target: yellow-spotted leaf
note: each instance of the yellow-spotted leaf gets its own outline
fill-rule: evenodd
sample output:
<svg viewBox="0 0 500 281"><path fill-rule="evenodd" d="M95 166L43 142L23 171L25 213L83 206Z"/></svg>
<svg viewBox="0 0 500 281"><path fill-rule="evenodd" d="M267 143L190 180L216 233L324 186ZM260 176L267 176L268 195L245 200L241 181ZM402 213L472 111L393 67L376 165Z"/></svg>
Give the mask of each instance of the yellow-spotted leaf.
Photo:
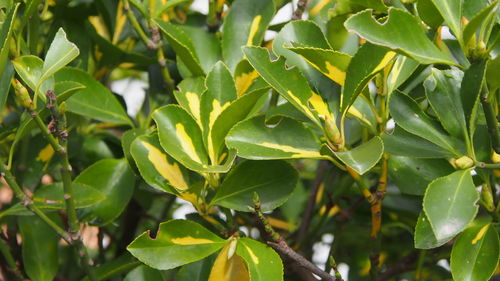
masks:
<svg viewBox="0 0 500 281"><path fill-rule="evenodd" d="M200 108L201 95L206 89L205 85L204 78L200 76L201 77L190 77L183 80L177 87L180 91L174 91L174 95L179 105L181 105L185 110L189 112L201 127Z"/></svg>
<svg viewBox="0 0 500 281"><path fill-rule="evenodd" d="M371 79L396 57L396 53L388 50L385 48L368 43L366 43L359 49L352 59L347 70L345 83L342 92L341 103L340 105L342 114L344 114L362 91L368 84Z"/></svg>
<svg viewBox="0 0 500 281"><path fill-rule="evenodd" d="M334 119L330 111L326 102L316 93L312 91L307 81L302 74L297 68L289 68L285 65L285 61L282 57L275 61L270 61L268 50L258 47L244 47L243 50L248 60L266 82L270 84L274 89L322 129L321 119L327 116Z"/></svg>
<svg viewBox="0 0 500 281"><path fill-rule="evenodd" d="M188 37L184 31L174 25L170 23L159 20L153 20L158 27L162 30L170 44L176 53L193 76L204 75L205 73L195 52L195 49L192 40Z"/></svg>
<svg viewBox="0 0 500 281"><path fill-rule="evenodd" d="M364 143L357 147L349 151L343 152L333 152L342 162L361 175L365 173L375 166L380 159L383 153L384 149L383 143L380 137L376 136L369 141Z"/></svg>
<svg viewBox="0 0 500 281"><path fill-rule="evenodd" d="M182 265L200 260L214 253L224 247L227 241L219 237L202 226L194 222L186 220L171 220L160 224L158 232L155 238L151 238L150 231L145 232L137 237L132 243L128 245L127 250L135 257L147 265L156 269L163 270L172 269Z"/></svg>
<svg viewBox="0 0 500 281"><path fill-rule="evenodd" d="M214 145L212 141L212 128L217 118L237 97L237 93L234 81L230 72L224 63L219 61L220 62L216 63L207 76L205 83L206 83L207 90L201 97L200 112L203 135L204 140L211 163L214 165L218 165L218 156L214 149Z"/></svg>
<svg viewBox="0 0 500 281"><path fill-rule="evenodd" d="M215 121L211 129L209 136L208 144L212 146L214 156L220 161L224 158L225 138L232 127L239 122L254 115L255 111L259 110L268 99L269 88L263 88L251 92L242 96L230 104L227 108L222 111Z"/></svg>
<svg viewBox="0 0 500 281"><path fill-rule="evenodd" d="M250 277L247 266L242 258L234 253L239 245L237 238L232 238L224 247L220 252L217 257L213 265L208 281L232 281L236 280L241 281L250 281Z"/></svg>
<svg viewBox="0 0 500 281"><path fill-rule="evenodd" d="M187 191L189 187L187 178L183 169L183 167L164 152L158 139L158 135L156 133L148 135L144 135L136 138L132 143L130 148L130 152L144 180L153 187L162 191L174 194Z"/></svg>
<svg viewBox="0 0 500 281"><path fill-rule="evenodd" d="M324 49L308 47L303 47L298 44L291 43L295 46L293 47L288 47L288 49L298 54L303 58L311 65L333 81L340 85L344 85L345 80L346 76L346 72L351 59L350 55L329 49Z"/></svg>
<svg viewBox="0 0 500 281"><path fill-rule="evenodd" d="M246 263L250 276L250 281L265 281L269 280L278 281L283 281L283 264L278 254L270 247L258 241L248 238L242 238L238 240L238 244L236 250L236 254L242 258Z"/></svg>
<svg viewBox="0 0 500 281"><path fill-rule="evenodd" d="M311 130L307 128L300 122L289 118L283 118L276 126L268 127L265 122L265 116L259 116L241 122L233 127L226 138L226 143L229 148L236 149L239 156L244 158L257 160L268 159L316 158L326 158L320 152L321 143Z"/></svg>
<svg viewBox="0 0 500 281"><path fill-rule="evenodd" d="M222 28L222 52L224 60L231 71L234 71L239 61L243 58L243 54L240 48L244 45L251 46L255 45L258 46L262 41L266 30L269 23L272 19L275 10L273 1L263 0L254 0L250 1L244 0L235 0L232 4L226 17Z"/></svg>
<svg viewBox="0 0 500 281"><path fill-rule="evenodd" d="M180 107L175 105L167 105L156 110L153 114L153 118L157 124L159 139L162 147L169 155L189 169L199 172L203 172L208 167L209 161L203 142L201 129L193 118L187 111Z"/></svg>
<svg viewBox="0 0 500 281"><path fill-rule="evenodd" d="M250 64L248 60L244 59L239 62L234 72L235 85L237 90L238 96L240 96L254 89L258 89L267 86L267 83L260 77L258 73Z"/></svg>

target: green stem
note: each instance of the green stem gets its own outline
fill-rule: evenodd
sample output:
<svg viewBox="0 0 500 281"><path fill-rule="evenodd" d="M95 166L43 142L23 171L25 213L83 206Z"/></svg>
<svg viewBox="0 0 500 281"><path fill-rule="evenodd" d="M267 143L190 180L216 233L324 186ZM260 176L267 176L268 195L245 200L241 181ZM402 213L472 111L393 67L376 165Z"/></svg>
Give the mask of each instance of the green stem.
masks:
<svg viewBox="0 0 500 281"><path fill-rule="evenodd" d="M498 128L498 123L493 105L492 100L489 96L488 90L486 84L484 84L481 91L483 91L481 101L489 133L493 148L496 153L500 153L500 131Z"/></svg>
<svg viewBox="0 0 500 281"><path fill-rule="evenodd" d="M126 12L127 17L132 25L134 29L135 29L139 36L144 42L148 48L152 49L156 49L157 47L152 40L150 40L148 36L146 34L143 29L140 25L131 8L128 0L124 0L124 8Z"/></svg>
<svg viewBox="0 0 500 281"><path fill-rule="evenodd" d="M0 252L4 257L7 263L7 266L11 268L10 269L15 275L17 280L24 280L24 279L21 272L17 266L16 262L9 249L8 245L1 238L0 240Z"/></svg>
<svg viewBox="0 0 500 281"><path fill-rule="evenodd" d="M486 169L500 169L500 163L488 163L480 162L476 162L476 167Z"/></svg>
<svg viewBox="0 0 500 281"><path fill-rule="evenodd" d="M62 153L64 152L64 148L60 145L56 139L50 132L47 126L40 117L35 111L31 111L30 114L32 118L33 118L40 129L45 138L47 139L54 150L58 153Z"/></svg>
<svg viewBox="0 0 500 281"><path fill-rule="evenodd" d="M5 179L7 183L13 191L16 196L21 202L21 204L25 206L34 213L38 216L45 222L63 239L69 244L71 244L71 239L67 232L60 227L53 221L42 211L38 208L30 198L23 192L21 188L18 184L13 175L6 165L4 163L0 163L0 171Z"/></svg>
<svg viewBox="0 0 500 281"><path fill-rule="evenodd" d="M207 20L207 25L210 31L214 32L217 31L218 28L220 23L219 22L219 18L218 13L219 13L216 0L209 0L209 8Z"/></svg>

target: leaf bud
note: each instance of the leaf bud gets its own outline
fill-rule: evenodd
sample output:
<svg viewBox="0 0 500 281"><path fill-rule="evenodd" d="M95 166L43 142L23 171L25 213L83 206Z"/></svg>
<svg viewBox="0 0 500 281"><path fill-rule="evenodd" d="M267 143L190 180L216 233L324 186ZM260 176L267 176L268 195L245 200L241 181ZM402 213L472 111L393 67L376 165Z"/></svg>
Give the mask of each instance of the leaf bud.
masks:
<svg viewBox="0 0 500 281"><path fill-rule="evenodd" d="M20 102L25 108L30 109L35 109L28 91L17 79L12 80L12 84L15 90L16 95L19 99Z"/></svg>
<svg viewBox="0 0 500 281"><path fill-rule="evenodd" d="M463 156L459 158L454 160L454 163L456 167L462 169L466 169L470 168L474 166L474 160L467 156Z"/></svg>

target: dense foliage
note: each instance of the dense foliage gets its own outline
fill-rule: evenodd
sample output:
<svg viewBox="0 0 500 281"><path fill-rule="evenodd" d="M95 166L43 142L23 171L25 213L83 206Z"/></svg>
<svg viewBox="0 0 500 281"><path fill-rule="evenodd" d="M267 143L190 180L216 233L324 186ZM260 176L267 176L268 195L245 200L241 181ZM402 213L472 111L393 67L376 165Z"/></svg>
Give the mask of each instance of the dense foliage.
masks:
<svg viewBox="0 0 500 281"><path fill-rule="evenodd" d="M190 0L0 0L0 169L2 177L0 197L0 280L135 280L211 281L350 280L434 280L487 281L498 271L500 207L500 134L498 123L500 76L500 15L499 0L296 0L206 0L208 14L193 11ZM120 83L129 83L125 98L111 91ZM273 22L278 12L288 20Z"/></svg>

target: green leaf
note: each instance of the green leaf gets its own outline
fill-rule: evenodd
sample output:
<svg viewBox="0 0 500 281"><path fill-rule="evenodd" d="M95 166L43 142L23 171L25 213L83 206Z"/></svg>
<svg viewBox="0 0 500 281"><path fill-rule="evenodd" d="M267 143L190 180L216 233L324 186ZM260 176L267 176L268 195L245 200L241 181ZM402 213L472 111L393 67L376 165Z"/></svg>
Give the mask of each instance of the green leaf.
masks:
<svg viewBox="0 0 500 281"><path fill-rule="evenodd" d="M434 233L438 240L444 240L453 237L460 232L473 220L476 215L478 208L476 204L479 198L479 194L476 190L469 170L459 170L445 177L439 178L430 183L425 194L423 201L423 207L431 225Z"/></svg>
<svg viewBox="0 0 500 281"><path fill-rule="evenodd" d="M425 139L408 132L398 126L397 125L391 134L383 134L382 137L384 144L384 148L387 153L395 155L406 156L416 158L451 158L456 155L444 149Z"/></svg>
<svg viewBox="0 0 500 281"><path fill-rule="evenodd" d="M5 104L6 103L9 92L10 91L11 81L15 73L14 69L11 63L9 61L1 73L0 78L0 109L3 109Z"/></svg>
<svg viewBox="0 0 500 281"><path fill-rule="evenodd" d="M208 73L214 64L218 61L222 59L222 56L220 42L218 38L214 33L209 32L204 28L194 27L186 25L178 25L177 27L181 30L188 36L192 43L193 48L192 50L195 55L198 59L201 67L205 73Z"/></svg>
<svg viewBox="0 0 500 281"><path fill-rule="evenodd" d="M189 263L202 259L221 249L225 245L226 241L195 222L184 220L171 220L160 224L156 237L152 239L148 231L138 236L127 248L131 254L147 265L156 269L163 270L171 269Z"/></svg>
<svg viewBox="0 0 500 281"><path fill-rule="evenodd" d="M347 70L345 84L342 90L342 94L340 108L340 110L344 115L348 109L356 99L361 92L367 85L370 80L389 63L396 57L396 53L389 51L385 48L367 43L362 46L353 57L349 65Z"/></svg>
<svg viewBox="0 0 500 281"><path fill-rule="evenodd" d="M42 220L36 216L27 216L23 217L19 217L18 221L22 238L22 253L24 268L29 278L34 281L49 281L53 280L57 273L58 265L58 246L59 236ZM48 215L50 219L58 221L58 217L55 215Z"/></svg>
<svg viewBox="0 0 500 281"><path fill-rule="evenodd" d="M432 120L421 110L416 102L412 98L401 92L397 91L392 94L389 102L390 112L396 123L402 128L408 132L414 134L427 140L457 155L464 155L464 153L459 153L459 146L456 139L454 139L447 135L439 126L436 122Z"/></svg>
<svg viewBox="0 0 500 281"><path fill-rule="evenodd" d="M318 88L325 87L324 82L329 82L323 76L300 56L287 48L296 45L300 45L300 47L311 47L325 49L330 49L330 46L319 26L315 22L307 20L296 20L288 23L282 28L273 40L273 52L278 56L282 56L286 58L286 62L289 67L297 66L298 68L311 84Z"/></svg>
<svg viewBox="0 0 500 281"><path fill-rule="evenodd" d="M155 269L149 267L145 265L140 265L133 270L128 273L123 280L124 281L164 281L164 279L161 272Z"/></svg>
<svg viewBox="0 0 500 281"><path fill-rule="evenodd" d="M262 205L261 207L263 211L267 211L275 209L284 203L292 193L296 186L298 178L298 173L291 165L281 160L272 160L268 161L246 161L241 163L231 170L231 171L217 190L217 192L211 203L217 205L236 210L246 212L251 212L254 205L253 199L254 193L258 194Z"/></svg>
<svg viewBox="0 0 500 281"><path fill-rule="evenodd" d="M222 51L224 59L230 69L233 73L239 61L244 58L241 50L241 46L259 46L264 38L264 34L270 21L272 20L275 10L273 1L263 0L245 1L247 0L235 0L232 4L222 26Z"/></svg>
<svg viewBox="0 0 500 281"><path fill-rule="evenodd" d="M205 82L203 77L188 77L180 82L177 87L180 91L174 91L174 95L179 105L189 112L201 127L200 106L201 96L206 90Z"/></svg>
<svg viewBox="0 0 500 281"><path fill-rule="evenodd" d="M339 52L329 49L324 49L309 47L302 47L298 46L292 43L295 47L288 47L286 48L296 53L306 60L309 64L329 78L333 81L340 85L344 85L346 75L346 71L351 60L351 56L347 54Z"/></svg>
<svg viewBox="0 0 500 281"><path fill-rule="evenodd" d="M136 260L133 256L128 253L126 253L116 258L115 258L99 266L95 267L95 273L98 281L108 280L112 277L117 275L121 275L135 268L141 264L140 261ZM89 277L85 277L79 281L89 281Z"/></svg>
<svg viewBox="0 0 500 281"><path fill-rule="evenodd" d="M431 42L426 35L425 31L419 20L408 12L391 7L389 10L389 16L385 23L381 24L374 19L370 10L363 11L349 18L345 23L347 29L357 34L371 43L384 46L402 53L410 57L423 64L429 64L438 63L455 65L451 58L440 51L438 47Z"/></svg>
<svg viewBox="0 0 500 281"><path fill-rule="evenodd" d="M413 60L408 57L399 55L397 58L387 78L387 95L391 95L393 91L403 84L415 71L419 65L418 61Z"/></svg>
<svg viewBox="0 0 500 281"><path fill-rule="evenodd" d="M34 91L36 90L41 77L43 73L43 61L39 58L35 56L28 55L19 57L11 61L17 73L28 87ZM37 95L45 102L46 98L45 94L47 90L54 90L54 78L47 78L41 85L38 89Z"/></svg>
<svg viewBox="0 0 500 281"><path fill-rule="evenodd" d="M453 237L446 238L438 240L435 235L427 217L426 216L424 211L422 211L419 216L417 222L415 229L414 240L415 244L415 248L420 249L429 249L436 248L450 241Z"/></svg>
<svg viewBox="0 0 500 281"><path fill-rule="evenodd" d="M498 234L494 226L490 224L468 227L458 238L453 246L451 257L451 270L454 280L473 281L488 281L495 271L500 257L500 243Z"/></svg>
<svg viewBox="0 0 500 281"><path fill-rule="evenodd" d="M212 138L212 128L217 118L231 103L233 101L237 99L237 93L234 81L232 77L231 73L227 67L223 62L220 61L216 63L208 74L205 83L206 83L207 91L201 95L200 109L200 113L203 135L208 154L212 164L217 165L219 160L214 148Z"/></svg>
<svg viewBox="0 0 500 281"><path fill-rule="evenodd" d="M490 93L500 88L500 79L497 79L498 75L500 75L500 56L497 56L496 58L492 60L488 60L487 67L486 76L486 80L489 86Z"/></svg>
<svg viewBox="0 0 500 281"><path fill-rule="evenodd" d="M283 281L283 264L280 257L273 249L266 245L250 238L239 238L236 253L246 262L250 276L250 281L265 281L269 280L278 281Z"/></svg>
<svg viewBox="0 0 500 281"><path fill-rule="evenodd" d="M124 210L132 196L135 184L134 175L125 159L106 159L101 160L90 166L83 171L74 179L74 183L78 183L91 186L102 192L106 197L106 199L92 206L81 211L80 216L81 220L87 221L92 224L101 226L112 222Z"/></svg>
<svg viewBox="0 0 500 281"><path fill-rule="evenodd" d="M425 190L430 182L437 178L445 176L453 172L454 171L453 167L449 163L449 162L443 159L433 159L417 158L393 155L389 157L388 163L389 171L389 176L391 180L399 189L402 193L416 195L424 195Z"/></svg>
<svg viewBox="0 0 500 281"><path fill-rule="evenodd" d="M3 73L5 70L7 65L9 53L9 44L13 29L14 24L16 17L17 12L20 4L18 2L13 9L10 9L6 17L3 21L2 25L0 25L0 73Z"/></svg>
<svg viewBox="0 0 500 281"><path fill-rule="evenodd" d="M42 210L64 210L65 208L64 192L62 183L60 182L38 188L32 197L32 200L37 207ZM104 194L98 190L90 186L81 184L73 184L73 196L75 204L75 208L78 209L86 208L102 201L106 198ZM30 215L34 214L19 202L6 210L0 213L0 218L11 215Z"/></svg>
<svg viewBox="0 0 500 281"><path fill-rule="evenodd" d="M169 155L189 169L203 173L208 166L208 157L203 142L202 133L197 123L185 110L178 106L174 105L169 105L158 108L153 114L153 118L157 125L160 142L163 148Z"/></svg>
<svg viewBox="0 0 500 281"><path fill-rule="evenodd" d="M56 73L55 78L56 82L69 81L78 82L86 87L75 94L66 102L67 104L68 111L104 122L134 126L133 124L117 98L104 86L96 80L88 73L76 68L66 67Z"/></svg>
<svg viewBox="0 0 500 281"><path fill-rule="evenodd" d="M339 158L343 163L347 165L361 175L365 173L375 166L380 159L384 151L384 147L381 137L375 136L370 140L358 146L351 150L343 152L334 152L335 156Z"/></svg>
<svg viewBox="0 0 500 281"><path fill-rule="evenodd" d="M47 52L43 66L42 74L38 83L42 83L44 80L53 75L69 63L79 55L79 50L77 46L66 38L66 34L61 27L56 34Z"/></svg>
<svg viewBox="0 0 500 281"><path fill-rule="evenodd" d="M204 281L208 280L215 256L211 256L202 260L191 263L183 266L178 272L175 277L175 281Z"/></svg>
<svg viewBox="0 0 500 281"><path fill-rule="evenodd" d="M468 45L470 41L478 29L483 25L485 20L490 18L493 14L497 12L498 4L498 0L494 1L489 5L476 14L474 16L465 27L463 30L463 39L464 45Z"/></svg>
<svg viewBox="0 0 500 281"><path fill-rule="evenodd" d="M252 115L256 105L259 106L259 101L268 96L269 88L264 88L252 91L242 96L230 104L227 108L222 111L215 121L210 132L211 142L216 157L219 157L225 146L225 138L233 126Z"/></svg>
<svg viewBox="0 0 500 281"><path fill-rule="evenodd" d="M251 65L254 67L264 80L268 83L280 94L322 129L322 126L318 115L330 115L328 105L324 102L320 96L312 91L307 81L297 68L288 69L285 64L285 60L281 57L275 61L270 61L268 50L258 47L244 47L243 51ZM315 110L309 107L310 103Z"/></svg>
<svg viewBox="0 0 500 281"><path fill-rule="evenodd" d="M416 4L416 7L418 12L418 16L428 25L433 28L437 28L438 27L443 23L443 19L439 12L432 2L432 0L418 0Z"/></svg>
<svg viewBox="0 0 500 281"><path fill-rule="evenodd" d="M229 148L236 149L239 156L244 158L257 160L270 159L312 158L327 158L320 154L321 143L309 128L307 128L298 121L288 118L284 118L275 126L269 127L265 125L265 116L259 116L241 122L233 127L226 138L226 143Z"/></svg>
<svg viewBox="0 0 500 281"><path fill-rule="evenodd" d="M444 128L454 137L463 139L467 137L466 123L460 92L460 84L462 80L463 73L458 70L445 70L443 71L433 68L431 74L423 83L426 95L429 102Z"/></svg>
<svg viewBox="0 0 500 281"><path fill-rule="evenodd" d="M144 135L136 138L131 144L130 151L140 172L143 179L151 186L157 189L168 193L177 194L180 192L185 191L189 188L188 183L183 171L183 167L164 153L162 148L158 139L158 134L154 134Z"/></svg>
<svg viewBox="0 0 500 281"><path fill-rule="evenodd" d="M442 16L447 25L454 34L457 39L461 40L462 34L461 35L462 29L461 31L462 6L463 0L431 0L435 6Z"/></svg>
<svg viewBox="0 0 500 281"><path fill-rule="evenodd" d="M141 136L149 132L147 131L149 130L142 128L135 128L124 132L121 138L121 142L122 150L127 161L132 169L136 175L140 174L131 152L131 146L133 141L139 136Z"/></svg>
<svg viewBox="0 0 500 281"><path fill-rule="evenodd" d="M470 131L470 135L473 135L475 130L475 125L481 92L482 86L485 79L486 69L487 64L485 60L480 60L482 61L473 62L469 68L465 71L460 87L460 93L461 101L467 124Z"/></svg>
<svg viewBox="0 0 500 281"><path fill-rule="evenodd" d="M179 56L185 65L193 76L204 75L205 73L203 69L200 64L199 60L195 53L195 49L193 43L189 37L181 29L174 25L170 23L155 19L153 19L154 23L162 30L170 44L174 50L177 56Z"/></svg>

